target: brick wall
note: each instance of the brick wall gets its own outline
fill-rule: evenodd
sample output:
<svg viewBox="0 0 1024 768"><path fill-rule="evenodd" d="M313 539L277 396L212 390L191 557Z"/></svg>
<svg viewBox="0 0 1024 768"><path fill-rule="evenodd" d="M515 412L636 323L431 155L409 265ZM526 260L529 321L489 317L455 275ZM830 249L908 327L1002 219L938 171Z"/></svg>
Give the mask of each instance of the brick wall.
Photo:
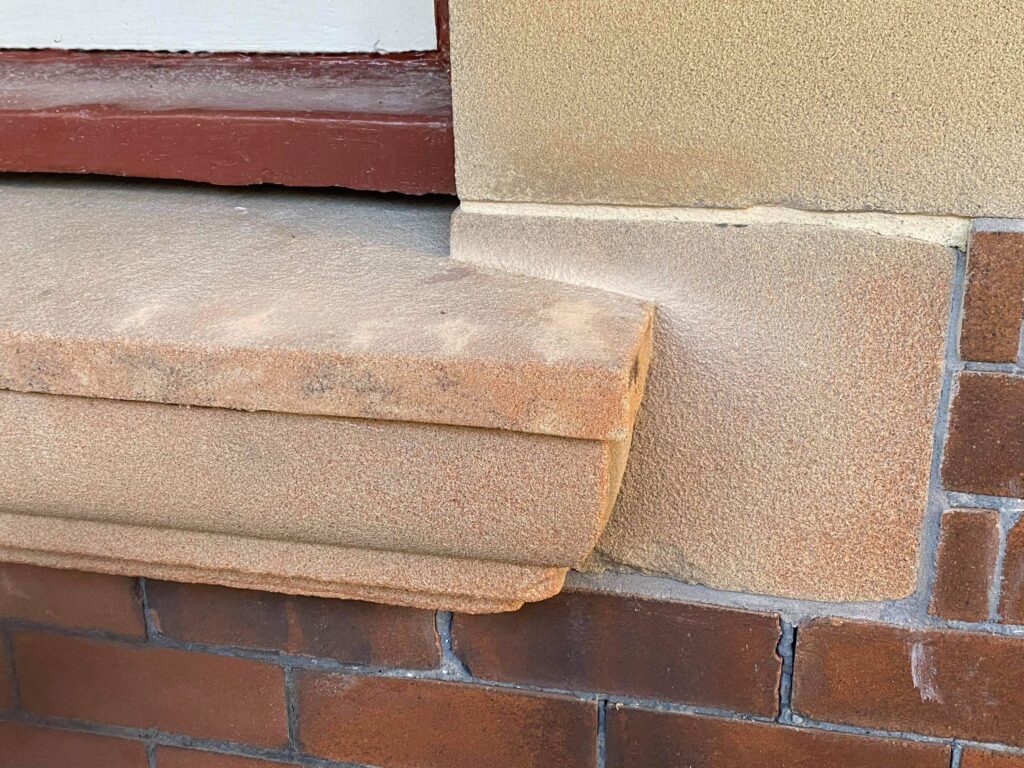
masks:
<svg viewBox="0 0 1024 768"><path fill-rule="evenodd" d="M935 443L938 451L919 587L911 598L885 603L825 604L730 593L639 575L573 576L568 592L515 613L471 616L0 564L0 767L272 768L276 766L485 767L646 768L651 767L739 768L767 766L1024 768L1024 434L1024 375L1019 344L1024 301L1024 233L982 221L959 264L953 325L962 329L949 351Z"/></svg>
<svg viewBox="0 0 1024 768"><path fill-rule="evenodd" d="M276 765L329 766L537 766L635 768L642 766L801 766L946 768L954 756L965 766L1024 766L1024 637L983 629L910 626L837 618L812 618L792 624L775 612L576 589L513 614L467 616L346 602L2 565L0 569L0 765L25 768L75 765L81 768L272 768Z"/></svg>

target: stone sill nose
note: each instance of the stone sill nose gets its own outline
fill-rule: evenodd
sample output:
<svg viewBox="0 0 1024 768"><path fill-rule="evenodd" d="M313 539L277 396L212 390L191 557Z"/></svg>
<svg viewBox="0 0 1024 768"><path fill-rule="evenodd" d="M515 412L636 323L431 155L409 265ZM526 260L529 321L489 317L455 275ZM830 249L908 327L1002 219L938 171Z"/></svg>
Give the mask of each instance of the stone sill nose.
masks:
<svg viewBox="0 0 1024 768"><path fill-rule="evenodd" d="M320 193L243 191L73 180L8 179L0 183L0 216L6 236L0 255L5 279L0 285L0 560L467 611L504 611L558 592L567 569L590 554L614 503L649 362L652 307L616 294L474 267L446 259L450 203Z"/></svg>

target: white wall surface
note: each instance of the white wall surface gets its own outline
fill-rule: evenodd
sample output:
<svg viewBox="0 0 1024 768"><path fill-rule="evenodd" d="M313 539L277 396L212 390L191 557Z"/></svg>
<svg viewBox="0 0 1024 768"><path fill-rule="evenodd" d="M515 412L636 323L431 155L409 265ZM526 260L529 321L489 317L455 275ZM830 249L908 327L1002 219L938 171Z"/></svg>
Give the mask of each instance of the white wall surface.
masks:
<svg viewBox="0 0 1024 768"><path fill-rule="evenodd" d="M433 0L92 0L0 0L0 48L39 48L272 52L393 52L435 49L437 45Z"/></svg>

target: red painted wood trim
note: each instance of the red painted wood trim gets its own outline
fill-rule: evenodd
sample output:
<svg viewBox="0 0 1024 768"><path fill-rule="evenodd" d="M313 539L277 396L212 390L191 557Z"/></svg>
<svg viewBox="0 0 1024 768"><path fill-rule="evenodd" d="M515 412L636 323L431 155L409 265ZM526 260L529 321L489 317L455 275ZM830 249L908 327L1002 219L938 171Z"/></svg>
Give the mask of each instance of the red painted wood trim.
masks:
<svg viewBox="0 0 1024 768"><path fill-rule="evenodd" d="M274 183L296 186L330 186L414 194L455 192L451 97L448 69L447 0L437 0L438 51L394 56L256 55L201 55L124 52L0 51L0 171L82 173L188 180L230 185Z"/></svg>

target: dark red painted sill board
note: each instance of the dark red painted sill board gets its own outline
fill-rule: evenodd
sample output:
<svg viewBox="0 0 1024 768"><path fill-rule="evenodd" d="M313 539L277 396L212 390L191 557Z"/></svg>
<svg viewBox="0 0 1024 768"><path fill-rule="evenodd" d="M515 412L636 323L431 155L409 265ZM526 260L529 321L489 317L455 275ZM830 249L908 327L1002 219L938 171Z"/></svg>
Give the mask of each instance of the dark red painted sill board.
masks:
<svg viewBox="0 0 1024 768"><path fill-rule="evenodd" d="M86 173L188 180L227 185L273 183L296 186L331 186L415 194L455 192L451 96L446 60L438 55L395 57L354 56L210 55L44 51L0 51L0 171Z"/></svg>

